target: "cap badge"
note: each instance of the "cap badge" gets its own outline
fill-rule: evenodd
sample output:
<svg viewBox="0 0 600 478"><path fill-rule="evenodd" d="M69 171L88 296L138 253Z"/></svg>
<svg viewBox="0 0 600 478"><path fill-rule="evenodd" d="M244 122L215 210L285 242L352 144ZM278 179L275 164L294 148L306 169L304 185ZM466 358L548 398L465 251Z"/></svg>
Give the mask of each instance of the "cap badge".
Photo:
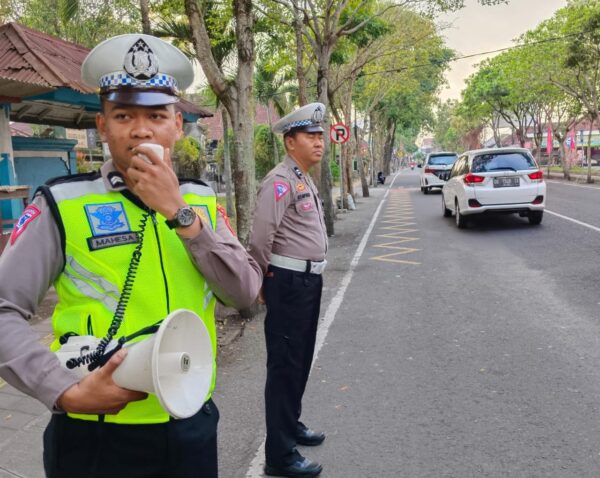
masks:
<svg viewBox="0 0 600 478"><path fill-rule="evenodd" d="M313 123L317 123L317 124L322 122L324 116L324 112L321 106L317 106L314 111L311 118Z"/></svg>
<svg viewBox="0 0 600 478"><path fill-rule="evenodd" d="M124 61L124 70L132 77L138 80L148 80L155 76L158 72L158 59L154 53L144 40L140 38L129 50L126 55Z"/></svg>

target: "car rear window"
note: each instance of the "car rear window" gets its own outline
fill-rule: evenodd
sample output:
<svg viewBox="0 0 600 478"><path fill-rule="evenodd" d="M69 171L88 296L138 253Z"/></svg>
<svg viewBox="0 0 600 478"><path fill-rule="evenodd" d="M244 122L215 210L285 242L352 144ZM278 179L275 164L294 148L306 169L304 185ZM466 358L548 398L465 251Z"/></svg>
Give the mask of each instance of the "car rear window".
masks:
<svg viewBox="0 0 600 478"><path fill-rule="evenodd" d="M516 171L533 169L537 169L537 166L534 160L526 154L517 152L511 153L500 153L484 154L477 156L473 159L471 170L474 173L488 172L505 170L510 171Z"/></svg>
<svg viewBox="0 0 600 478"><path fill-rule="evenodd" d="M457 155L437 155L435 156L430 156L428 162L429 165L449 165L453 164L456 160L457 159Z"/></svg>

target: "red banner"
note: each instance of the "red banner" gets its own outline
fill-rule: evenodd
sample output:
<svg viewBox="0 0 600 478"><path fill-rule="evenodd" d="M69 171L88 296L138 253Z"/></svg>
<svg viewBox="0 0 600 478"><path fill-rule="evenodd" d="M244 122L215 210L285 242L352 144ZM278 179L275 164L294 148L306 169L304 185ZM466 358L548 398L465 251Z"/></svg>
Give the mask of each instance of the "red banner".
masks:
<svg viewBox="0 0 600 478"><path fill-rule="evenodd" d="M547 127L547 140L546 151L549 156L552 153L553 149L553 140L552 131L551 127Z"/></svg>

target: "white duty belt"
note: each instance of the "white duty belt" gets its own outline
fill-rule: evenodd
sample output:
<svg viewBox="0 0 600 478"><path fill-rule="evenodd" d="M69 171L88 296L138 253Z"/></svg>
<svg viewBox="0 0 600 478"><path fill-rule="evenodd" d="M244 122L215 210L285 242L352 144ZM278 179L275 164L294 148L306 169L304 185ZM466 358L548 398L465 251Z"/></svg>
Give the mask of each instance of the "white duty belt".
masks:
<svg viewBox="0 0 600 478"><path fill-rule="evenodd" d="M315 262L317 261L302 260L274 254L271 254L270 264L281 268L301 272L308 272L314 274L322 274L324 271L327 264L326 260Z"/></svg>

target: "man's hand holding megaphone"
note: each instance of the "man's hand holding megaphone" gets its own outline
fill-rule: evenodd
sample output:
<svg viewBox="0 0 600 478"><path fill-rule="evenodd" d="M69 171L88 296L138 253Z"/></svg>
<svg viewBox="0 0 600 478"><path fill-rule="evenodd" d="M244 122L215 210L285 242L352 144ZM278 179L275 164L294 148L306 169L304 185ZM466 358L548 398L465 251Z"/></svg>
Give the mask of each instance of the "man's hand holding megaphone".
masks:
<svg viewBox="0 0 600 478"><path fill-rule="evenodd" d="M109 361L103 366L86 376L78 383L66 390L57 401L57 407L66 412L88 414L116 414L124 408L129 402L142 400L147 397L147 393L129 390L116 385L112 378L112 374L123 361L127 354L127 349L121 349L111 357Z"/></svg>

